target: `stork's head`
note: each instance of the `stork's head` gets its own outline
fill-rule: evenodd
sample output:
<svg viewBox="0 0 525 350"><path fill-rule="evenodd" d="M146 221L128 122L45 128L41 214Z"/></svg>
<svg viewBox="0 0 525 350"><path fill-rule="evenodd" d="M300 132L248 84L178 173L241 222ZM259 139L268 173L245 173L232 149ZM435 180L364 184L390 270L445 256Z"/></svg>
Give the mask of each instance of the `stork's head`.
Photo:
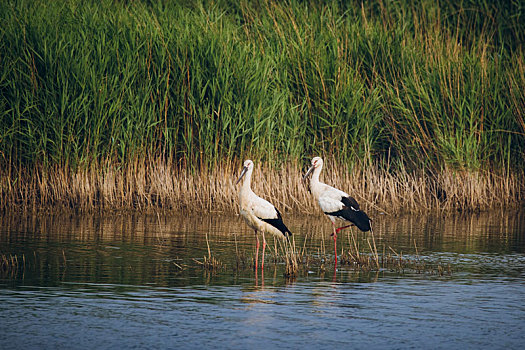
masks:
<svg viewBox="0 0 525 350"><path fill-rule="evenodd" d="M322 166L323 164L323 159L320 157L314 157L311 162L312 166L312 167L317 168Z"/></svg>
<svg viewBox="0 0 525 350"><path fill-rule="evenodd" d="M320 157L314 157L311 162L311 166L307 172L303 177L303 180L305 180L310 174L314 169L321 168L323 165L323 159Z"/></svg>
<svg viewBox="0 0 525 350"><path fill-rule="evenodd" d="M254 164L252 160L246 160L243 165L243 168L239 177L235 184L238 184L245 174L250 170L250 171L253 170L254 166Z"/></svg>
<svg viewBox="0 0 525 350"><path fill-rule="evenodd" d="M248 159L244 162L243 167L249 169L253 169L254 165L253 161Z"/></svg>

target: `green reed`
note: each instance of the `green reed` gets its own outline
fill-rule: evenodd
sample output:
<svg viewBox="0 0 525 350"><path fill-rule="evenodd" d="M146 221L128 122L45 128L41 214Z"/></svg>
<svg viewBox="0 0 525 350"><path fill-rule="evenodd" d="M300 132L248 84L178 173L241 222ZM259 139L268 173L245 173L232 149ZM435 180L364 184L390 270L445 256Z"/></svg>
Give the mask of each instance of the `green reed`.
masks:
<svg viewBox="0 0 525 350"><path fill-rule="evenodd" d="M388 170L410 169L437 172L443 169L490 170L504 174L523 170L525 143L525 76L523 7L516 3L483 1L437 2L383 1L352 1L343 6L337 2L263 1L255 2L203 1L187 2L39 1L5 1L0 4L0 160L15 175L36 165L85 168L132 163L144 158L163 159L193 170L213 168L223 161L236 162L248 157L278 166L287 161L301 161L318 154L332 156L346 166L380 164Z"/></svg>

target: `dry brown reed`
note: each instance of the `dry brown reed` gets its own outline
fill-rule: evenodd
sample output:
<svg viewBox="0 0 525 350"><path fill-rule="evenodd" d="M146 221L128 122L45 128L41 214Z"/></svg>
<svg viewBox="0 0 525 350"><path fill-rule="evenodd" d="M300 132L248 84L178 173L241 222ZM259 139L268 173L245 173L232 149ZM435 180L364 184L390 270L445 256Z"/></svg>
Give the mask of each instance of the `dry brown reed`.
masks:
<svg viewBox="0 0 525 350"><path fill-rule="evenodd" d="M193 260L207 270L212 271L216 271L224 267L223 263L215 257L213 256L212 255L209 243L208 235L206 232L206 240L208 252L208 256L204 256L202 262L195 259L193 259Z"/></svg>
<svg viewBox="0 0 525 350"><path fill-rule="evenodd" d="M293 235L291 240L284 240L283 258L285 263L285 267L284 276L288 278L292 278L297 276L299 271L299 264L302 260L299 255L299 253L296 248L295 241Z"/></svg>
<svg viewBox="0 0 525 350"><path fill-rule="evenodd" d="M343 244L339 258L338 266L343 266L348 269L367 272L374 271L378 272L411 273L438 275L452 274L452 269L449 263L445 265L438 262L430 262L420 258L417 247L416 241L414 239L415 256L411 255L405 256L401 253L396 252L392 247L383 246L383 251L379 254L375 241L374 234L370 232L366 247L360 247L356 238L353 233L347 236L348 248ZM334 259L324 253L317 251L308 251L306 247L306 239L303 243L303 247L297 247L293 235L291 240L279 240L275 243L272 262L277 265L284 265L284 270L283 274L285 278L294 278L303 273L315 268L320 271L325 271L327 266L334 266Z"/></svg>
<svg viewBox="0 0 525 350"><path fill-rule="evenodd" d="M383 251L379 255L375 242L373 232L371 235L372 241L367 239L369 251L361 251L352 232L350 243L348 249L343 251L340 258L340 264L344 266L348 266L357 270L370 271L389 271L399 273L403 273L407 271L418 273L432 274L442 276L446 274L452 275L452 268L450 264L444 265L440 263L430 263L420 258L417 247L416 241L414 239L415 256L406 257L402 253L398 253L395 249L390 246L383 246Z"/></svg>
<svg viewBox="0 0 525 350"><path fill-rule="evenodd" d="M247 268L248 264L248 258L246 252L243 250L239 250L238 245L237 239L237 235L235 233L234 236L235 243L236 261L236 268L237 270L241 270Z"/></svg>
<svg viewBox="0 0 525 350"><path fill-rule="evenodd" d="M4 275L13 276L17 274L20 270L25 268L26 264L25 256L23 254L20 259L17 255L9 254L0 254L0 274Z"/></svg>
<svg viewBox="0 0 525 350"><path fill-rule="evenodd" d="M29 210L56 208L83 211L122 209L166 211L175 210L237 212L237 188L234 183L241 166L233 162L216 165L213 169L203 169L197 172L160 159L137 161L121 166L107 162L100 166L73 171L69 166L40 168L19 172L19 176L14 177L7 170L0 170L0 209L5 210L11 208ZM404 170L388 171L376 166L348 168L328 159L321 177L324 182L344 190L354 196L365 210L373 210L390 214L402 212L420 212L437 209L445 212L457 210L474 211L520 203L523 199L524 186L521 175L512 174L500 175L485 171L466 171L447 168L438 173L411 172ZM307 164L286 163L279 168L257 163L252 184L254 191L269 200L282 211L304 213L320 213L302 179Z"/></svg>

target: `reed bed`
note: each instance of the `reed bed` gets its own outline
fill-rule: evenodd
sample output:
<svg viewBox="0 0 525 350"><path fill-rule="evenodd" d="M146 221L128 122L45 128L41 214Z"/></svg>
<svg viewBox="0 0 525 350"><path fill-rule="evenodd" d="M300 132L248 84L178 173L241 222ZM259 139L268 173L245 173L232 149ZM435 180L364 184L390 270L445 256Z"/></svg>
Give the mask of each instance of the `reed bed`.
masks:
<svg viewBox="0 0 525 350"><path fill-rule="evenodd" d="M368 2L266 1L117 2L106 0L98 2L24 0L0 2L0 207L37 208L59 205L80 210L134 208L232 210L235 198L231 180L242 160L250 157L266 171L257 173L263 192L286 210L312 211L298 176L310 156L321 155L330 160L328 181L350 191L369 207L387 212L436 208L472 210L522 201L525 157L525 69L523 9L518 2L475 0L455 2L373 0Z"/></svg>
<svg viewBox="0 0 525 350"><path fill-rule="evenodd" d="M99 168L72 170L68 167L40 168L13 179L4 170L0 170L0 209L6 211L13 208L25 210L48 208L82 211L108 210L179 211L236 212L238 208L238 189L234 184L242 166L232 163L219 165L213 169L197 172L159 160L136 162L127 166L116 166L108 164ZM410 172L404 170L393 173L377 166L348 168L334 160L327 159L322 180L353 195L365 210L388 214L437 210L444 212L458 211L481 211L496 207L519 205L523 199L523 183L520 176L511 173L503 177L487 171L461 171L445 169L438 173ZM309 162L303 164L287 163L278 168L264 163L258 163L254 172L253 190L273 203L281 212L309 213L320 213L318 208L302 178Z"/></svg>
<svg viewBox="0 0 525 350"><path fill-rule="evenodd" d="M368 249L360 247L353 233L348 238L349 247L342 250L340 258L340 265L350 267L362 271L388 271L397 273L414 272L419 274L446 275L451 275L453 270L450 264L443 264L439 262L429 262L421 258L418 251L416 239L414 245L415 254L407 255L404 256L402 252L398 253L390 246L384 246L382 251L378 252L373 232L370 238L367 239Z"/></svg>
<svg viewBox="0 0 525 350"><path fill-rule="evenodd" d="M292 279L309 271L316 270L323 272L330 266L337 268L337 266L361 272L389 272L401 274L406 273L412 273L444 276L452 274L453 270L452 265L439 262L432 262L420 257L415 239L414 242L414 254L405 255L401 252L397 252L390 246L383 246L383 251L378 251L373 233L368 234L367 243L365 247L360 246L353 233L347 236L347 246L343 243L338 261L334 266L334 255L326 253L325 247L309 251L306 244L307 238L303 241L302 247L296 245L295 239L274 241L273 249L269 245L269 253L266 259L267 263L283 266L283 277ZM241 258L237 257L237 270L239 270L238 260ZM245 256L245 253L241 252L241 256Z"/></svg>

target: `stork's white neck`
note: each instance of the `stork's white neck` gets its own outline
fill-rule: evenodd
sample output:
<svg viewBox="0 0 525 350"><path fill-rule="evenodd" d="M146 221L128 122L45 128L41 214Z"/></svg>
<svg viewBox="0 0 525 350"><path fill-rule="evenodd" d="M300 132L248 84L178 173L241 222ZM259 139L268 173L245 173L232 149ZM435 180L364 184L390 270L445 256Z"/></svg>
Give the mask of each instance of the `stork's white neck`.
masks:
<svg viewBox="0 0 525 350"><path fill-rule="evenodd" d="M322 169L322 165L314 169L312 175L310 179L310 189L315 198L319 198L320 193L322 186L322 185L319 179L320 174Z"/></svg>
<svg viewBox="0 0 525 350"><path fill-rule="evenodd" d="M316 181L314 182L319 182L319 176L321 172L322 168L322 165L314 169L311 179L311 182Z"/></svg>
<svg viewBox="0 0 525 350"><path fill-rule="evenodd" d="M251 178L253 170L253 166L252 168L248 168L248 169L244 177L241 187L241 191L246 191L251 190Z"/></svg>

